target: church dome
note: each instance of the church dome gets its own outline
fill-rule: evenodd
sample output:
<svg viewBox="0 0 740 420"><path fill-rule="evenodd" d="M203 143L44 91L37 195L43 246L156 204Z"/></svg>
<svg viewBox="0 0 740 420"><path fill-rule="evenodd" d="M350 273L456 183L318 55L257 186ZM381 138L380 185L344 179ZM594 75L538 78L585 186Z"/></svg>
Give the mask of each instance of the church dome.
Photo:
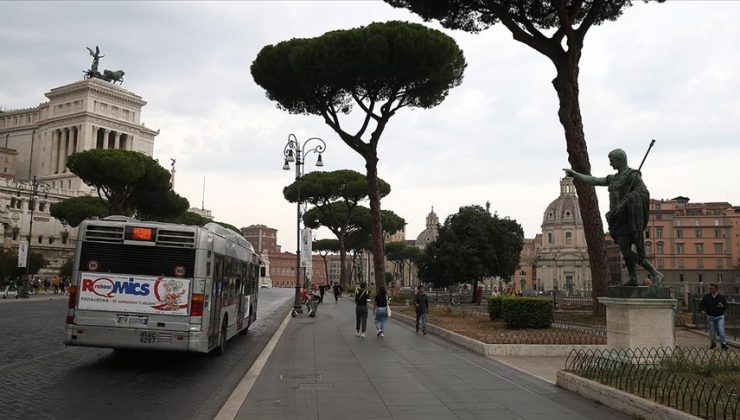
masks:
<svg viewBox="0 0 740 420"><path fill-rule="evenodd" d="M425 247L431 242L437 239L438 235L438 229L439 221L438 217L434 211L433 206L430 212L426 218L426 229L421 232L418 236L416 240L416 245L421 248Z"/></svg>
<svg viewBox="0 0 740 420"><path fill-rule="evenodd" d="M542 227L564 224L573 224L582 225L582 219L578 203L578 199L573 181L571 177L566 177L560 180L560 196L550 203L547 207L544 213Z"/></svg>

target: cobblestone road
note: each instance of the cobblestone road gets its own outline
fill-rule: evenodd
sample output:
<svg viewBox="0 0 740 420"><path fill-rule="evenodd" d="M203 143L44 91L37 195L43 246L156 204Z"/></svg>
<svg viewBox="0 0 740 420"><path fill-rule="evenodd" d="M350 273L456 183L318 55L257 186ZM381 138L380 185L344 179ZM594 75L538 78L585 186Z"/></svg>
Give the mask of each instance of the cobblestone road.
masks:
<svg viewBox="0 0 740 420"><path fill-rule="evenodd" d="M218 358L195 354L169 353L121 353L106 349L72 347L66 348L63 343L64 320L66 315L66 300L44 300L0 305L0 330L3 334L0 350L0 418L5 419L212 419L238 382L249 368L286 314L292 300L293 289L270 289L261 291L257 320L247 336L238 336L228 342L226 354Z"/></svg>

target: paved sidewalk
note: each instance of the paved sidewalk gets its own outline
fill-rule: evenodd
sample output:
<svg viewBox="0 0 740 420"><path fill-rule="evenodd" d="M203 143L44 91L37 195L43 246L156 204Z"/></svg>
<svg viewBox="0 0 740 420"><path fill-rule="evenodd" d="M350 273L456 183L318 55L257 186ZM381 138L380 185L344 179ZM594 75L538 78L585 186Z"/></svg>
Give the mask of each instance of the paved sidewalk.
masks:
<svg viewBox="0 0 740 420"><path fill-rule="evenodd" d="M328 302L319 306L317 318L292 318L238 412L236 419L422 419L426 420L439 419L625 419L629 417L557 387L552 384L433 336L416 334L410 326L391 320L384 338L376 337L371 318L365 340L354 336L354 305L346 300L336 304Z"/></svg>

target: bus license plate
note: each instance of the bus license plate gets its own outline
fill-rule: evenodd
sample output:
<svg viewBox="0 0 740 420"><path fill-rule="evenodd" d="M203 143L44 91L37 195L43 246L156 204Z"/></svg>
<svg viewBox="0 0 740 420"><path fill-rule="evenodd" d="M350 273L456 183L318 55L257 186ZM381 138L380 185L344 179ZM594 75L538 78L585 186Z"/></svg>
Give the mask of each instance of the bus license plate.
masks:
<svg viewBox="0 0 740 420"><path fill-rule="evenodd" d="M139 334L139 341L142 343L147 344L151 344L155 343L156 339L156 332L150 331L141 331Z"/></svg>
<svg viewBox="0 0 740 420"><path fill-rule="evenodd" d="M117 317L117 322L118 324L138 326L144 326L148 325L148 316L137 316L123 315L119 314Z"/></svg>

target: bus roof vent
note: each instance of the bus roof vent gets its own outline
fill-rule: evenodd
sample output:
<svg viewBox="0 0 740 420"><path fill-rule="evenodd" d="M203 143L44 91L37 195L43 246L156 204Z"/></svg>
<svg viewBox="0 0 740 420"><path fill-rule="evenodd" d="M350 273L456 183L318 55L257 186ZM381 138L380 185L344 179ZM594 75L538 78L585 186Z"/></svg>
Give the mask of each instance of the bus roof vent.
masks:
<svg viewBox="0 0 740 420"><path fill-rule="evenodd" d="M85 232L85 239L83 240L90 241L117 243L122 243L124 239L124 226L113 226L106 224L102 224L88 223Z"/></svg>
<svg viewBox="0 0 740 420"><path fill-rule="evenodd" d="M101 220L110 221L117 221L128 222L137 221L137 219L130 217L122 215L113 215L105 217Z"/></svg>
<svg viewBox="0 0 740 420"><path fill-rule="evenodd" d="M193 231L170 230L162 229L158 229L157 234L157 245L173 247L195 248L195 232Z"/></svg>

